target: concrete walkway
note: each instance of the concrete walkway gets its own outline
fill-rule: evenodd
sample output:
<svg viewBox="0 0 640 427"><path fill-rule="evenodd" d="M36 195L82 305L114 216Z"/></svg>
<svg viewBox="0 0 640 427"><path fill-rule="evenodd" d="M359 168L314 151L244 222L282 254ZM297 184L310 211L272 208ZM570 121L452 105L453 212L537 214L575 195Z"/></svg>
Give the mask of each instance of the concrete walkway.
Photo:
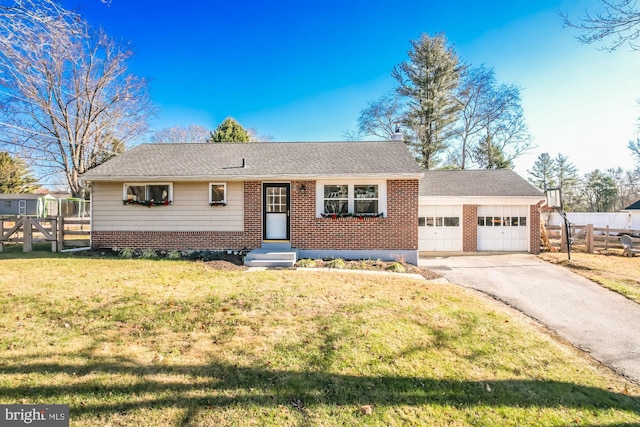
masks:
<svg viewBox="0 0 640 427"><path fill-rule="evenodd" d="M547 263L530 254L510 254L506 255L482 255L464 256L420 257L419 266L442 273L450 282L478 290L506 303L543 324L579 348L590 353L594 358L640 384L640 305L633 302L561 267Z"/></svg>

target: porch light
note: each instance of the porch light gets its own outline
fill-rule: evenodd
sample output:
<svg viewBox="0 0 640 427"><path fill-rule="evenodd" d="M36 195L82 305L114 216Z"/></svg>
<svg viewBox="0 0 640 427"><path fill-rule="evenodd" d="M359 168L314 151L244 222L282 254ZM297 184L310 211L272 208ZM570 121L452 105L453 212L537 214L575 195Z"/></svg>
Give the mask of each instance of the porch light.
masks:
<svg viewBox="0 0 640 427"><path fill-rule="evenodd" d="M299 188L301 193L304 194L306 194L306 186L303 182L303 184L301 184Z"/></svg>

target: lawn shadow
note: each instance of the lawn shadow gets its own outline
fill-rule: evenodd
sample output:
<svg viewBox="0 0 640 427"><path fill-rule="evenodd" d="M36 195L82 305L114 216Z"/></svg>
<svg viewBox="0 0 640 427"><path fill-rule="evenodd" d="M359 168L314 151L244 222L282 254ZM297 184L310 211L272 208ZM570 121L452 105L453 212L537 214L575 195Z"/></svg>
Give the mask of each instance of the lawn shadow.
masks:
<svg viewBox="0 0 640 427"><path fill-rule="evenodd" d="M341 375L327 372L321 368L301 371L272 369L264 366L251 367L215 362L198 365L164 364L141 364L126 358L105 359L80 353L83 363L73 364L46 363L21 357L5 358L0 375L27 375L32 374L69 375L70 383L40 384L32 381L16 386L0 386L0 398L4 403L21 401L58 403L61 395L72 395L87 404L71 406L71 415L107 415L143 409L182 408L190 420L206 408L240 406L274 407L282 405L311 410L318 405L346 406L353 405L393 406L406 405L412 406L427 405L452 406L460 408L479 406L526 408L571 408L588 411L611 409L625 411L640 415L640 399L625 394L599 388L559 381L524 379L481 381L442 379L423 377ZM108 385L96 383L96 377L129 375L138 379L133 383ZM113 396L120 398L99 403L100 396ZM133 397L141 395L152 395L142 401ZM185 380L167 380L167 376L175 376Z"/></svg>

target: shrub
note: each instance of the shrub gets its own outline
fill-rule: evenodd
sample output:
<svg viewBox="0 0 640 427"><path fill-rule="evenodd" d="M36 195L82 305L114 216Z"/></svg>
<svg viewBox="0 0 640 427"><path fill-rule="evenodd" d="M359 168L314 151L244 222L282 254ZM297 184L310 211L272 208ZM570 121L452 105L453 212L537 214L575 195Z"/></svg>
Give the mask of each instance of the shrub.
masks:
<svg viewBox="0 0 640 427"><path fill-rule="evenodd" d="M182 256L181 252L176 250L173 250L168 252L166 258L170 260L178 260L182 258Z"/></svg>
<svg viewBox="0 0 640 427"><path fill-rule="evenodd" d="M302 268L312 268L316 267L316 263L314 260L310 259L301 259L297 261L296 266Z"/></svg>
<svg viewBox="0 0 640 427"><path fill-rule="evenodd" d="M126 259L129 259L133 257L135 252L134 249L130 248L124 248L118 251L119 256Z"/></svg>
<svg viewBox="0 0 640 427"><path fill-rule="evenodd" d="M402 273L406 271L406 270L403 264L399 262L395 262L391 264L386 268L387 271L394 272Z"/></svg>
<svg viewBox="0 0 640 427"><path fill-rule="evenodd" d="M141 257L146 259L150 259L157 258L158 256L155 250L150 249L146 249L144 250L143 251Z"/></svg>
<svg viewBox="0 0 640 427"><path fill-rule="evenodd" d="M344 260L341 258L333 258L326 263L326 267L329 268L343 269L346 268L346 264Z"/></svg>

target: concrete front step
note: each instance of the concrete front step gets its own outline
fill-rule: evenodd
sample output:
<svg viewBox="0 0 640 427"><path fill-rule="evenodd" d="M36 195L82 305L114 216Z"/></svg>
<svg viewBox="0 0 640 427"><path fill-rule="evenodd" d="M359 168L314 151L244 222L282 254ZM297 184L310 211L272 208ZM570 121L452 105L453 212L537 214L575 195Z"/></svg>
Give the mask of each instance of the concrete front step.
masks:
<svg viewBox="0 0 640 427"><path fill-rule="evenodd" d="M245 258L245 265L251 267L293 267L297 260L298 253L296 249L289 249L285 250L281 249L265 248L257 248L248 253Z"/></svg>

